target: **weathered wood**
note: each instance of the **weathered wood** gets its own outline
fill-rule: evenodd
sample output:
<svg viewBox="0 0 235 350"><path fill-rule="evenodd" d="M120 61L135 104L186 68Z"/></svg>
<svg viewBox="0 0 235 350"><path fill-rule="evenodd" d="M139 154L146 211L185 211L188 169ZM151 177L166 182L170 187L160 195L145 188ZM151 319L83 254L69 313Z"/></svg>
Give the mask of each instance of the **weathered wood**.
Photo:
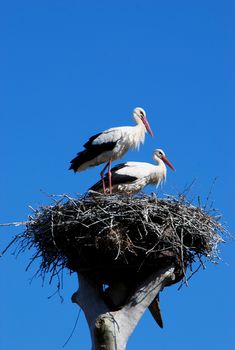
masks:
<svg viewBox="0 0 235 350"><path fill-rule="evenodd" d="M123 305L118 310L114 311L104 302L104 294L100 286L99 286L85 276L80 274L78 275L79 281L79 288L77 292L72 295L72 302L76 303L82 308L88 323L90 331L92 343L92 350L125 350L128 339L144 312L164 287L167 282L174 279L174 268L170 266L165 268L157 271L139 284L133 286L133 290ZM117 304L117 300L121 301L125 300L124 296L126 296L127 291L123 286L123 282L113 287L109 295L112 300L113 304Z"/></svg>

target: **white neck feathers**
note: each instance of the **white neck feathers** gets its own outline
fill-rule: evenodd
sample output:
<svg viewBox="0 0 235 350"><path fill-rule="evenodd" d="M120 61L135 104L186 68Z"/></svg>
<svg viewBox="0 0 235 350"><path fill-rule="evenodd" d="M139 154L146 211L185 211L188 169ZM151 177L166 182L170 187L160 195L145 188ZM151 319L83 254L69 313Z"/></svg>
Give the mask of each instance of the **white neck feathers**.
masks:
<svg viewBox="0 0 235 350"><path fill-rule="evenodd" d="M156 169L158 179L158 183L159 185L161 181L165 181L166 180L166 176L167 172L166 166L162 159L161 159L158 157L154 155L153 158L155 160L157 164Z"/></svg>

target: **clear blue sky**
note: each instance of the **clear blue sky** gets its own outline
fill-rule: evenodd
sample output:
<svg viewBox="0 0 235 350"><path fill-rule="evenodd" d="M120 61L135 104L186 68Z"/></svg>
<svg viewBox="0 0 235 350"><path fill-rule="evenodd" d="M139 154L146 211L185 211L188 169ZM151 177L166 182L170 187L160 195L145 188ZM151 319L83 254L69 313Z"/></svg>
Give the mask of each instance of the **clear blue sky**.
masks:
<svg viewBox="0 0 235 350"><path fill-rule="evenodd" d="M235 170L234 163L234 116L235 112L234 93L234 60L235 6L233 1L149 1L74 1L10 1L0 2L0 64L1 166L1 184L0 222L25 220L30 212L29 205L36 207L50 202L42 191L54 194L67 193L71 195L83 192L99 178L100 167L75 175L67 170L69 162L81 148L89 136L112 126L132 125L132 109L137 106L145 107L155 138L148 137L139 152L129 152L123 160L151 161L152 151L156 148L163 148L178 172L168 171L168 180L159 195L174 194L181 190L195 178L198 179L191 195L200 196L204 202L215 176L217 180L212 195L214 206L222 212L223 220L233 233L235 228L234 215L235 192L234 187ZM201 271L191 280L189 288L184 287L180 292L174 286L162 293L162 308L165 324L164 330L159 330L147 311L128 344L128 350L153 349L211 349L215 350L235 348L234 328L235 316L234 298L235 280L234 242L229 241L221 250L222 262L217 266L208 264L206 271ZM27 253L16 259L9 254L0 259L1 286L0 291L0 343L2 349L47 350L61 349L72 329L77 316L78 308L70 303L70 297L77 287L76 276L65 276L62 305L57 296L47 299L56 289L56 284L42 288L40 280L28 283L37 266L27 272L23 271L30 257ZM81 315L74 335L65 349L90 349L89 333ZM23 229L1 229L1 248L5 245L13 235Z"/></svg>

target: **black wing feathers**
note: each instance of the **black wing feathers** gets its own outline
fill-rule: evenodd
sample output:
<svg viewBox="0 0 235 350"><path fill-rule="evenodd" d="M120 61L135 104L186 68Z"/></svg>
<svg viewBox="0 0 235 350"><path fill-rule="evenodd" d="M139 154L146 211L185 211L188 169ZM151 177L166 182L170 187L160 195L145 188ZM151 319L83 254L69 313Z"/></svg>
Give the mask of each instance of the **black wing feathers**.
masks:
<svg viewBox="0 0 235 350"><path fill-rule="evenodd" d="M126 175L119 174L115 173L115 171L121 168L126 164L124 163L118 165L112 169L112 185L125 184L131 183L137 180L137 177ZM98 191L102 189L103 188L102 181L103 180L100 180L92 186L89 190ZM106 172L104 179L106 187L107 185L108 187L109 183L108 175Z"/></svg>
<svg viewBox="0 0 235 350"><path fill-rule="evenodd" d="M137 180L137 177L128 175L115 174L112 178L112 184L115 185L122 184L131 183ZM108 181L108 176L107 179Z"/></svg>
<svg viewBox="0 0 235 350"><path fill-rule="evenodd" d="M89 149L92 145L93 147L92 143L95 139L99 137L102 133L98 133L98 134L91 136L87 142L82 146L87 149Z"/></svg>
<svg viewBox="0 0 235 350"><path fill-rule="evenodd" d="M77 170L83 163L92 159L91 154L86 150L79 152L75 158L70 161L71 164L69 170L74 170L75 173Z"/></svg>
<svg viewBox="0 0 235 350"><path fill-rule="evenodd" d="M71 165L69 169L70 170L74 170L75 173L79 167L83 164L92 160L104 152L113 150L116 144L116 142L109 142L98 144L92 144L92 142L102 133L100 133L91 137L84 145L85 150L79 152L75 158L70 161ZM90 166L94 166L91 163ZM109 160L108 158L107 161ZM96 165L98 164L93 164Z"/></svg>

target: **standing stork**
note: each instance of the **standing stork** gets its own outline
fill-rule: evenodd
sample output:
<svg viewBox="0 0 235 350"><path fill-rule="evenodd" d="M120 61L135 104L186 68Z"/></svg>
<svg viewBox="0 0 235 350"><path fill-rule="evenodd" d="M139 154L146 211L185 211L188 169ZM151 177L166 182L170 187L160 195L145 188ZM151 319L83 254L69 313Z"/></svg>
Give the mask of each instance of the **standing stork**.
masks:
<svg viewBox="0 0 235 350"><path fill-rule="evenodd" d="M176 170L166 157L164 151L160 149L156 149L153 154L153 158L157 163L157 165L152 164L144 162L132 162L132 161L120 164L114 167L111 172L112 174L112 180L113 192L120 193L126 193L130 194L135 193L143 189L146 185L153 184L159 185L163 181L166 179L166 172L167 174L166 163L172 170ZM102 191L102 181L99 181L90 188L89 190L100 192ZM108 180L108 174L106 174L103 180L104 180L105 184Z"/></svg>
<svg viewBox="0 0 235 350"><path fill-rule="evenodd" d="M79 172L88 168L102 163L106 163L100 174L101 175L103 191L106 192L104 177L104 172L108 166L109 193L112 194L111 165L111 161L121 158L130 148L139 149L140 143L144 143L145 137L147 130L152 137L153 133L147 120L145 111L142 108L138 107L133 110L133 117L136 123L136 126L127 126L111 128L106 130L91 137L83 146L85 149L78 153L76 157L72 159L70 169L74 170L74 172Z"/></svg>

